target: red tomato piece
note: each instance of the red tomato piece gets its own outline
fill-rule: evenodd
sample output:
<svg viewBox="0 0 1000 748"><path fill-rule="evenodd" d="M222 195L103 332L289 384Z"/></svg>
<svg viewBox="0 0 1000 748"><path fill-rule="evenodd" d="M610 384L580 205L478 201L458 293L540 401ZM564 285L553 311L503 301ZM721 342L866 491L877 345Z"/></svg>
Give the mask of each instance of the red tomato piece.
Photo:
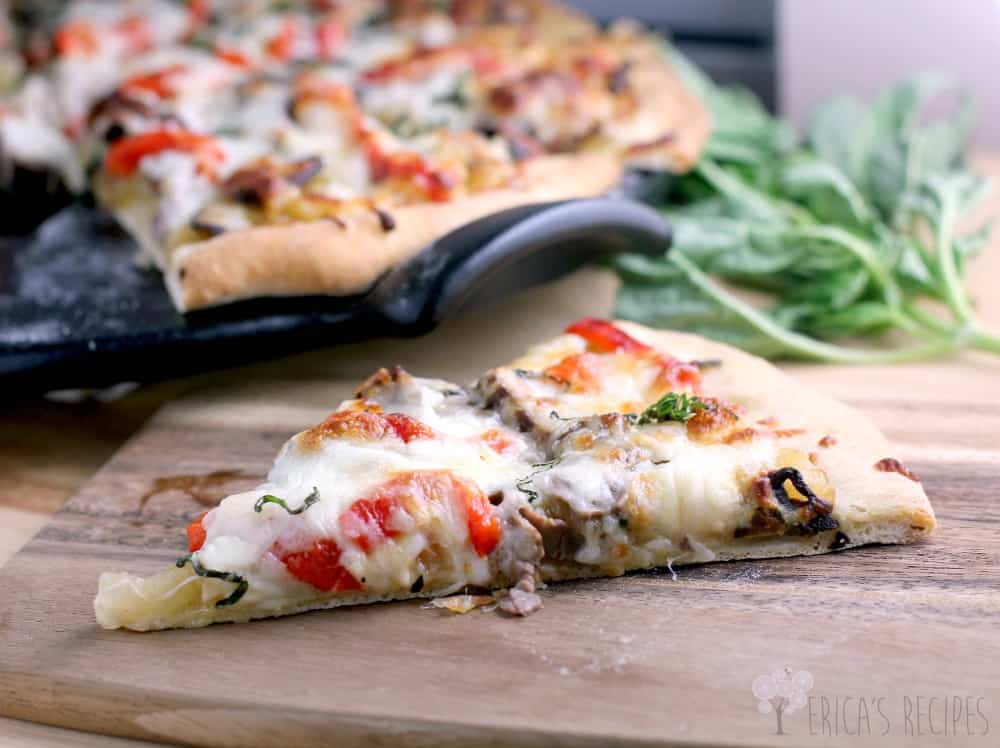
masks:
<svg viewBox="0 0 1000 748"><path fill-rule="evenodd" d="M105 166L110 173L119 176L129 176L135 172L140 162L145 156L168 150L180 150L194 153L199 161L199 166L210 174L224 159L224 154L213 137L181 130L155 130L149 132L120 138L111 145L106 155Z"/></svg>
<svg viewBox="0 0 1000 748"><path fill-rule="evenodd" d="M404 511L399 501L391 496L377 496L373 498L365 498L355 501L340 517L338 521L343 534L353 541L365 552L369 552L387 539L396 538L400 532L387 527L391 515L396 511Z"/></svg>
<svg viewBox="0 0 1000 748"><path fill-rule="evenodd" d="M189 524L186 531L188 539L188 550L193 553L201 549L206 541L207 533L203 525L203 520L208 513L207 511L199 515L196 520Z"/></svg>
<svg viewBox="0 0 1000 748"><path fill-rule="evenodd" d="M370 496L355 502L341 517L341 528L367 552L395 534L385 526L393 511L407 511L407 506L434 505L432 504L458 506L465 514L470 543L478 555L486 555L494 549L500 540L502 529L501 523L488 499L476 485L447 470L427 470L402 473L377 487Z"/></svg>
<svg viewBox="0 0 1000 748"><path fill-rule="evenodd" d="M618 352L637 352L650 350L650 347L638 341L609 322L594 318L584 318L567 327L565 332L575 334L585 339L588 344L588 350L599 353Z"/></svg>
<svg viewBox="0 0 1000 748"><path fill-rule="evenodd" d="M499 429L489 429L479 436L480 441L490 448L499 453L502 453L511 448L514 443L509 434Z"/></svg>
<svg viewBox="0 0 1000 748"><path fill-rule="evenodd" d="M345 437L365 441L377 440L389 436L395 436L406 443L419 438L433 438L437 435L428 425L403 414L395 413L385 414L369 411L346 410L333 413L321 424L309 430L314 437Z"/></svg>
<svg viewBox="0 0 1000 748"><path fill-rule="evenodd" d="M220 48L215 51L215 56L219 59L235 67L246 69L252 68L252 64L249 58L239 50Z"/></svg>
<svg viewBox="0 0 1000 748"><path fill-rule="evenodd" d="M76 20L65 24L56 31L53 40L54 46L59 56L93 56L99 51L99 44L97 32L93 24L86 21Z"/></svg>
<svg viewBox="0 0 1000 748"><path fill-rule="evenodd" d="M122 90L128 92L137 91L150 92L161 98L172 98L178 93L174 85L176 77L187 70L186 66L181 64L175 64L161 70L147 74L134 76L124 81L121 86Z"/></svg>
<svg viewBox="0 0 1000 748"><path fill-rule="evenodd" d="M189 0L187 4L188 25L186 34L189 37L195 33L208 21L211 13L210 5L208 0Z"/></svg>
<svg viewBox="0 0 1000 748"><path fill-rule="evenodd" d="M311 73L304 73L295 80L295 91L296 99L320 99L329 101L343 108L352 107L356 104L353 88L348 85L336 82Z"/></svg>
<svg viewBox="0 0 1000 748"><path fill-rule="evenodd" d="M277 34L269 41L266 47L267 54L271 57L281 61L289 60L293 54L298 31L298 25L295 19L291 18L286 18L282 23L281 27Z"/></svg>
<svg viewBox="0 0 1000 748"><path fill-rule="evenodd" d="M403 414L395 413L390 413L382 417L389 427L405 444L415 439L422 438L431 438L435 437L435 432L430 427L416 419Z"/></svg>
<svg viewBox="0 0 1000 748"><path fill-rule="evenodd" d="M461 500L465 508L469 535L471 544L478 555L485 556L495 549L501 539L502 529L501 523L488 499L483 492L476 487L466 483L460 493Z"/></svg>
<svg viewBox="0 0 1000 748"><path fill-rule="evenodd" d="M398 177L410 180L433 201L448 201L457 185L457 180L448 172L432 167L422 155L414 152L385 153L373 139L367 145L367 156L373 179L379 181L392 177Z"/></svg>
<svg viewBox="0 0 1000 748"><path fill-rule="evenodd" d="M131 54L141 53L150 49L155 45L152 31L148 18L135 14L127 17L115 25L115 31L125 39L126 51Z"/></svg>
<svg viewBox="0 0 1000 748"><path fill-rule="evenodd" d="M333 540L323 539L314 542L308 549L286 553L279 548L276 553L292 575L298 579L323 591L355 591L363 589L363 585L340 563L341 549Z"/></svg>
<svg viewBox="0 0 1000 748"><path fill-rule="evenodd" d="M568 356L556 364L545 369L544 375L568 385L570 390L574 392L585 392L599 390L601 386L599 371L599 357L593 353L585 352Z"/></svg>
<svg viewBox="0 0 1000 748"><path fill-rule="evenodd" d="M662 355L658 357L661 368L655 381L656 388L664 392L689 389L696 392L700 389L700 371L696 365L688 362L683 362L668 356Z"/></svg>
<svg viewBox="0 0 1000 748"><path fill-rule="evenodd" d="M319 57L325 60L333 59L345 42L347 35L343 25L335 20L326 20L320 22L315 29L315 38Z"/></svg>

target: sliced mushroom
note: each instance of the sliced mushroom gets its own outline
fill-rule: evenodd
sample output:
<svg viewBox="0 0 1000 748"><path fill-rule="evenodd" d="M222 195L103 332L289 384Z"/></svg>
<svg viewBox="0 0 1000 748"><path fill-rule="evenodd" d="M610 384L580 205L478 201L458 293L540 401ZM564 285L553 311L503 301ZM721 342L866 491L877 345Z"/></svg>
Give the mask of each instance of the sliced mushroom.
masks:
<svg viewBox="0 0 1000 748"><path fill-rule="evenodd" d="M236 171L222 185L223 194L230 199L240 202L259 205L268 201L276 195L292 186L301 187L318 174L322 168L322 158L314 156L285 164L278 163L268 158L261 159Z"/></svg>
<svg viewBox="0 0 1000 748"><path fill-rule="evenodd" d="M243 206L230 203L212 203L201 209L192 220L191 224L194 229L204 232L212 236L216 236L231 231L247 228L252 225L246 210Z"/></svg>

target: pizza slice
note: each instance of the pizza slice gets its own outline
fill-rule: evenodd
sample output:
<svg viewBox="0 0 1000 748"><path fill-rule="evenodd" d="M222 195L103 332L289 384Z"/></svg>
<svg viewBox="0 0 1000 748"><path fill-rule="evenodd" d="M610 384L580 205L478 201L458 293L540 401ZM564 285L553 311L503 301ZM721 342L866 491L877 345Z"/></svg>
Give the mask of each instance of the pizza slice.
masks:
<svg viewBox="0 0 1000 748"><path fill-rule="evenodd" d="M265 483L255 490L231 496L188 526L188 552L170 569L145 579L125 573L102 574L94 609L102 627L141 630L201 626L381 600L443 596L469 589L492 590L504 611L522 616L542 607L536 586L552 580L620 575L630 570L734 559L817 554L870 543L904 543L924 538L934 527L935 517L918 479L891 456L888 444L871 423L856 412L807 389L759 358L697 337L587 319L509 365L486 372L471 389L439 380L415 378L399 368L379 371L323 422L291 438L281 451Z"/></svg>

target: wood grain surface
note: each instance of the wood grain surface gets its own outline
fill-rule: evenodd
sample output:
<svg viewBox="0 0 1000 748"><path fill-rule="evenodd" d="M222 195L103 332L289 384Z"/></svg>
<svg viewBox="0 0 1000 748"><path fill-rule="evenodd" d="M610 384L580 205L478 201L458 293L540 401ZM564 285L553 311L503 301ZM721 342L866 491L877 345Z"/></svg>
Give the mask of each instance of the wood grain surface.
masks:
<svg viewBox="0 0 1000 748"><path fill-rule="evenodd" d="M614 283L603 273L587 272L448 324L425 339L376 341L143 389L112 404L65 405L30 403L6 406L0 427L0 554L8 554L164 400L172 400L0 572L0 713L12 717L139 739L198 745L595 745L770 745L997 745L1000 725L1000 362L978 355L898 367L793 367L810 384L866 410L898 445L898 455L923 477L941 527L930 541L919 546L871 548L816 558L720 564L659 573L552 586L541 614L518 622L481 612L445 618L414 603L385 604L234 626L144 635L99 630L90 607L99 573L105 569L155 570L183 550L183 526L213 494L230 488L222 479L191 483L190 477L230 470L234 487L263 473L286 436L323 415L376 365L396 361L417 372L464 380L583 315L608 312ZM775 715L760 714L750 683L761 674L783 666L813 675L808 706L783 718L788 738L775 737ZM22 745L92 744L86 736L2 720L0 734ZM1000 327L1000 298L989 292L1000 269L1000 248L994 245L975 266L982 315Z"/></svg>

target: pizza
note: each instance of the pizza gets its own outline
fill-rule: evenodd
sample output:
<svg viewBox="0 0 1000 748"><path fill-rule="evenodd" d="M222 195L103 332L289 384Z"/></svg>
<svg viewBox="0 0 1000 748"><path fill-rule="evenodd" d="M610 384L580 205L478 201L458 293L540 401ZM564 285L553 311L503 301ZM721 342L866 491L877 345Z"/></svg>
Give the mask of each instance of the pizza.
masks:
<svg viewBox="0 0 1000 748"><path fill-rule="evenodd" d="M670 68L662 40L630 22L601 29L583 15L546 0L361 1L137 0L116 3L76 0L44 15L29 35L32 64L13 92L0 100L0 131L5 159L56 173L74 190L90 189L139 244L144 259L161 270L176 307L185 311L253 297L313 294L349 295L364 292L379 275L470 220L517 205L599 195L615 187L627 167L685 171L695 163L709 132L708 115Z"/></svg>
<svg viewBox="0 0 1000 748"><path fill-rule="evenodd" d="M560 580L619 576L631 570L740 559L819 554L872 543L906 543L926 537L935 527L935 516L917 476L895 459L885 438L860 414L804 387L763 360L724 345L686 334L650 330L634 324L585 319L509 364L487 372L471 387L413 376L400 368L380 369L324 421L292 437L282 448L265 482L254 490L230 496L187 527L187 552L170 568L146 579L127 573L103 573L94 605L101 627L149 630L255 619L352 604L417 597L439 598L444 606L462 611L477 601L494 602L509 615L525 615L541 608L540 585Z"/></svg>

